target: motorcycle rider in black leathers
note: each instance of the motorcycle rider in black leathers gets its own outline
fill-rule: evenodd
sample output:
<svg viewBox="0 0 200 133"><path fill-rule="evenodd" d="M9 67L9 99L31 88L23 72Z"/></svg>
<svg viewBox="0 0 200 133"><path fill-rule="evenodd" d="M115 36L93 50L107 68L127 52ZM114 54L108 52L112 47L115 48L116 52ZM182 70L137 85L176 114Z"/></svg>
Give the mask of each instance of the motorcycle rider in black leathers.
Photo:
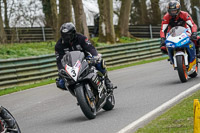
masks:
<svg viewBox="0 0 200 133"><path fill-rule="evenodd" d="M87 53L89 53L91 54L93 58L97 58L99 60L96 64L95 66L97 70L98 70L104 75L105 79L105 84L107 89L111 91L112 91L113 87L113 85L109 79L107 73L107 71L105 67L104 62L101 58L101 56L100 56L95 48L87 38L87 37L81 34L77 33L76 34L76 29L73 23L69 22L70 23L65 23L62 25L60 29L61 37L57 42L55 46L55 50L56 58L57 63L58 71L65 68L62 65L61 60L67 51L80 51L84 52L87 57ZM64 80L60 77L59 77L56 82L57 87L62 89L65 90L65 85Z"/></svg>

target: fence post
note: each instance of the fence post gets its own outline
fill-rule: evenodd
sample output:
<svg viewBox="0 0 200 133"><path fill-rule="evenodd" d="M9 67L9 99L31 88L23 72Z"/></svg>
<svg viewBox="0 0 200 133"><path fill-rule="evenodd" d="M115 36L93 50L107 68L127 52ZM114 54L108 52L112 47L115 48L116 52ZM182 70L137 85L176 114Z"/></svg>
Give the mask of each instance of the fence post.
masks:
<svg viewBox="0 0 200 133"><path fill-rule="evenodd" d="M200 104L198 99L194 99L193 107L194 109L194 133L200 133Z"/></svg>
<svg viewBox="0 0 200 133"><path fill-rule="evenodd" d="M152 29L152 25L150 23L149 27L150 31L150 35L151 39L153 38Z"/></svg>
<svg viewBox="0 0 200 133"><path fill-rule="evenodd" d="M45 41L46 41L44 28L42 25L42 27L43 39Z"/></svg>
<svg viewBox="0 0 200 133"><path fill-rule="evenodd" d="M17 38L17 42L19 42L19 36L17 26L16 28L16 32Z"/></svg>

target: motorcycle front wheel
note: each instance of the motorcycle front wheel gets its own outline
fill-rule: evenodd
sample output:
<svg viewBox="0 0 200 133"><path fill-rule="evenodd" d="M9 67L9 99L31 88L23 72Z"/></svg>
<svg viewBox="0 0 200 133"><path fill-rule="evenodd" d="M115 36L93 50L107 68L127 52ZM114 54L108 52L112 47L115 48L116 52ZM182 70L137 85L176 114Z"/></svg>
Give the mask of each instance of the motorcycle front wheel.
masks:
<svg viewBox="0 0 200 133"><path fill-rule="evenodd" d="M188 79L187 69L184 62L184 57L182 56L178 56L176 57L177 63L177 69L179 77L181 81L182 82L186 82Z"/></svg>
<svg viewBox="0 0 200 133"><path fill-rule="evenodd" d="M89 119L94 119L96 116L96 110L95 101L91 101L87 93L87 91L85 91L82 85L80 86L79 86L75 89L76 93L76 97L81 109L85 116Z"/></svg>

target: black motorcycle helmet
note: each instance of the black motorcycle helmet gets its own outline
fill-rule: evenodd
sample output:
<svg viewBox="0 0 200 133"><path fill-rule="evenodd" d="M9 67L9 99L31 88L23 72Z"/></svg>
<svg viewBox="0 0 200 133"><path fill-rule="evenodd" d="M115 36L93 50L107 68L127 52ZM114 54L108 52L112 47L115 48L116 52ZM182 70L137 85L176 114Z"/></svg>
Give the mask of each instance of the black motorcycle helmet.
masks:
<svg viewBox="0 0 200 133"><path fill-rule="evenodd" d="M176 17L180 12L181 10L181 6L179 2L174 0L173 0L169 2L168 5L168 12L172 17Z"/></svg>
<svg viewBox="0 0 200 133"><path fill-rule="evenodd" d="M61 26L60 31L62 40L65 42L73 42L71 41L75 38L76 30L76 29L73 23L69 22L70 23L65 23Z"/></svg>

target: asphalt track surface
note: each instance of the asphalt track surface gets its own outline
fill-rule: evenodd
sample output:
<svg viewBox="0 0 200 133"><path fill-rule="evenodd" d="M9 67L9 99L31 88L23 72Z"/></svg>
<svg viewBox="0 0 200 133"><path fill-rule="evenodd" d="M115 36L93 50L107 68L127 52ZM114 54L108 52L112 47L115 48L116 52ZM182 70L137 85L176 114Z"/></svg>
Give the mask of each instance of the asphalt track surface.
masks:
<svg viewBox="0 0 200 133"><path fill-rule="evenodd" d="M83 114L79 106L77 106L77 100L68 92L57 89L54 84L52 84L23 91L3 96L0 96L0 104L8 109L15 117L23 133L116 133L125 127L161 105L200 82L199 74L196 78L190 79L185 83L180 82L177 71L174 71L171 65L165 60L136 66L126 68L109 72L109 76L113 83L118 86L118 89L114 91L116 103L115 108L111 111L107 111L102 110L97 113L97 117L92 120L88 120Z"/></svg>

